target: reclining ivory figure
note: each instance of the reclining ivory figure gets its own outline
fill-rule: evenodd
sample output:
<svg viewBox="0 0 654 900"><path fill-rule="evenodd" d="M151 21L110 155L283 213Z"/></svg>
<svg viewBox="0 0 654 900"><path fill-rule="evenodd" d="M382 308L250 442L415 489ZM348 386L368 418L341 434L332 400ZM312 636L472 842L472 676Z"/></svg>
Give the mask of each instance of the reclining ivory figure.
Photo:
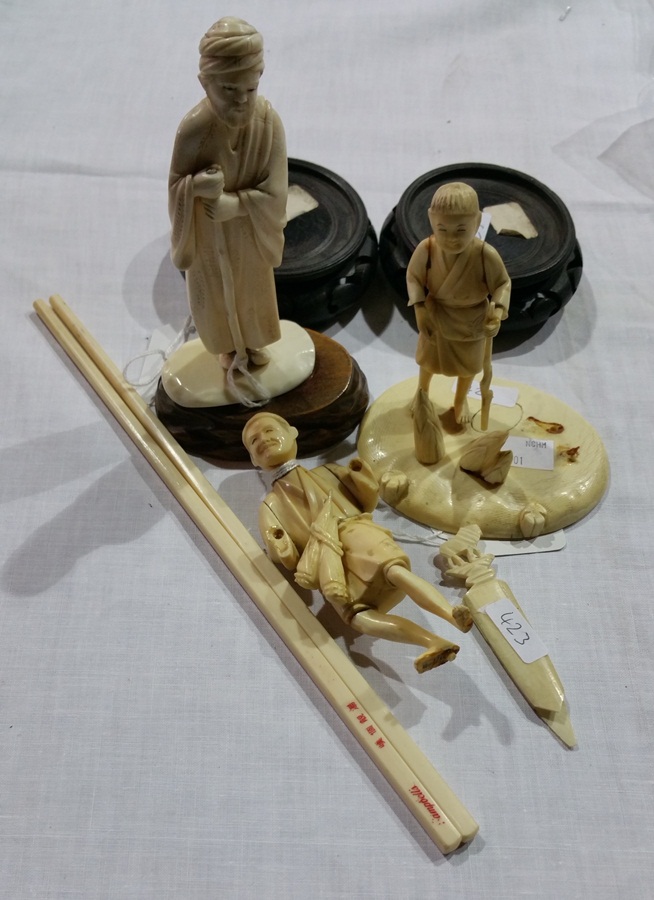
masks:
<svg viewBox="0 0 654 900"><path fill-rule="evenodd" d="M436 588L413 573L407 556L392 538L390 532L374 522L370 514L378 501L378 483L369 466L357 457L347 465L328 464L309 470L296 463L298 431L279 416L263 411L249 419L243 431L243 442L254 464L269 474L273 487L260 506L259 525L266 548L273 561L295 572L295 580L306 589L319 589L345 622L363 634L424 647L425 651L413 662L418 672L423 672L454 659L460 647L406 619L386 612L406 595L421 608L442 618L465 633L471 628L472 618L464 606L452 607Z"/></svg>

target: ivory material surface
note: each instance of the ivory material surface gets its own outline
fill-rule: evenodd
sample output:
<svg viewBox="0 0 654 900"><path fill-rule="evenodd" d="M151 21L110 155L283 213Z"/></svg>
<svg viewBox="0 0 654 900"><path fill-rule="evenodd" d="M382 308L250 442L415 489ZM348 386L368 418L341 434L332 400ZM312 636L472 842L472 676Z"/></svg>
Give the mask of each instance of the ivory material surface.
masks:
<svg viewBox="0 0 654 900"><path fill-rule="evenodd" d="M481 433L478 426L480 402L473 398L468 400L472 416L469 426L457 426L452 415L452 380L442 379L434 382L430 394L436 405L447 411L441 418L446 454L437 464L421 465L415 457L410 407L416 391L417 379L409 379L388 389L372 404L362 422L358 444L359 453L380 480L386 473L401 472L409 483L406 494L391 504L403 515L453 534L463 525L477 524L485 538L512 539L552 532L570 525L589 513L602 498L608 483L609 467L605 449L596 431L582 416L554 397L532 387L498 378L495 384L519 389L518 401L514 407L491 406L489 431L508 431L510 435L554 442L554 467L552 471L511 467L503 483L492 486L459 467L461 455ZM532 523L530 532L526 519Z"/></svg>
<svg viewBox="0 0 654 900"><path fill-rule="evenodd" d="M433 375L457 376L457 388L454 405L454 416L459 424L470 420L467 395L474 376L483 370L482 387L482 430L486 429L490 399L492 338L498 333L502 321L507 318L510 300L511 280L496 249L476 237L481 220L477 194L471 186L460 181L440 186L432 198L428 213L432 234L418 244L407 267L406 280L409 303L414 309L419 332L416 359L420 368L419 388L427 394ZM423 443L416 435L416 446Z"/></svg>
<svg viewBox="0 0 654 900"><path fill-rule="evenodd" d="M200 81L207 96L186 115L177 131L169 173L169 210L172 227L172 260L185 273L189 304L200 339L211 354L236 353L236 360L247 369L250 353L278 340L280 333L273 270L282 260L288 184L285 138L281 121L271 106L257 91L264 64L262 36L251 25L234 17L224 17L210 28L200 43Z"/></svg>
<svg viewBox="0 0 654 900"><path fill-rule="evenodd" d="M309 470L296 463L298 431L280 416L264 411L250 418L243 431L243 441L254 465L271 474L272 488L260 506L259 523L261 534L271 559L295 573L295 580L304 588L320 590L346 624L365 635L424 647L425 651L414 662L415 668L421 673L455 659L459 647L405 618L388 614L389 610L407 595L419 606L467 633L473 622L463 607L452 607L436 588L411 572L409 559L393 539L389 531L373 522L370 514L378 501L378 483L369 466L355 458L346 466L330 464Z"/></svg>
<svg viewBox="0 0 654 900"><path fill-rule="evenodd" d="M237 5L117 0L5 0L0 13L3 133L0 150L4 229L0 243L1 351L4 369L0 538L1 860L3 900L250 900L372 900L646 900L654 880L654 653L654 565L646 547L654 528L653 429L649 386L654 379L654 201L652 61L654 18L650 0L544 3L362 0L354 3L249 0ZM177 121L205 95L197 80L197 41L212 22L227 13L245 18L264 35L265 69L258 88L283 119L289 154L341 174L361 197L377 236L413 178L443 165L485 160L529 174L560 196L574 220L584 268L575 295L536 332L510 335L504 322L494 343L494 374L539 387L581 413L603 439L611 465L610 488L593 512L566 531L563 551L496 558L495 566L546 643L565 688L580 749L567 752L529 707L479 633L461 636L458 659L425 676L413 673L411 647L356 635L314 594L309 608L481 824L477 839L445 859L175 499L31 310L32 299L59 291L120 368L144 350L155 329L181 330L188 310L184 280L171 261L166 182ZM357 310L342 316L325 332L348 351L367 376L371 399L415 374L416 329L383 272L378 272ZM211 464L194 452L195 462L259 543L256 511L265 491L247 461ZM466 588L439 585L433 563L436 548L400 539L416 572L458 603ZM356 455L356 438L345 436L334 449L309 452L305 467ZM374 518L397 533L429 531L382 507ZM413 618L410 602L395 608Z"/></svg>
<svg viewBox="0 0 654 900"><path fill-rule="evenodd" d="M49 306L40 300L33 304L38 315L130 437L230 569L372 759L440 850L447 854L473 838L478 829L477 823L364 679L257 545L250 534L133 388L129 387L112 361L60 297L53 296ZM370 725L362 730L361 718Z"/></svg>
<svg viewBox="0 0 654 900"><path fill-rule="evenodd" d="M493 555L482 553L477 546L480 536L479 526L469 525L460 529L454 537L440 546L440 555L444 561L446 574L463 582L468 588L463 601L471 612L475 624L513 681L531 706L541 718L569 748L576 746L576 738L570 721L562 683L548 654L529 662L522 659L517 651L500 631L485 610L489 605L504 598L508 599L528 623L527 617L506 582L498 580L492 567Z"/></svg>
<svg viewBox="0 0 654 900"><path fill-rule="evenodd" d="M508 437L508 431L501 430L484 434L472 440L460 456L459 466L463 470L477 475L489 484L499 484L505 480L513 461L513 452L502 449Z"/></svg>
<svg viewBox="0 0 654 900"><path fill-rule="evenodd" d="M240 402L240 397L229 382L225 368L221 365L218 357L208 352L200 339L185 342L167 361L161 375L163 387L170 399L181 406L189 408L218 407ZM315 361L315 346L307 332L294 322L282 320L280 339L267 347L268 362L250 369L251 377L271 399L293 389L306 380L313 372ZM235 371L234 380L240 393L255 401L261 395L241 373Z"/></svg>

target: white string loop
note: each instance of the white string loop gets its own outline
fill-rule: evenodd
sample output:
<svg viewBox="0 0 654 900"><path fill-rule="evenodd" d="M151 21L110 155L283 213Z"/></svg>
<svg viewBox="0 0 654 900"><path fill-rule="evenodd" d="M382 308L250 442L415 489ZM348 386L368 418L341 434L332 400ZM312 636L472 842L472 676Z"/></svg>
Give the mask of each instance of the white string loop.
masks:
<svg viewBox="0 0 654 900"><path fill-rule="evenodd" d="M159 378L164 365L168 359L180 346L186 342L195 330L192 318L189 314L180 331L166 348L149 350L135 356L126 363L122 371L122 375L128 384L135 388L147 388ZM156 356L160 357L161 363L148 378L134 379L130 378L128 371L136 362L151 358Z"/></svg>

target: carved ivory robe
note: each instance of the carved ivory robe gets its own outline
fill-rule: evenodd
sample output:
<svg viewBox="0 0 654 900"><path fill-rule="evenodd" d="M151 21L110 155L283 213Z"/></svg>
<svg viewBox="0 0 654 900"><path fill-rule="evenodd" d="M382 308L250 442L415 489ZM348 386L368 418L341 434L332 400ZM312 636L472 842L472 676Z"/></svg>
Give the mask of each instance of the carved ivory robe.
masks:
<svg viewBox="0 0 654 900"><path fill-rule="evenodd" d="M169 178L169 210L172 227L172 261L185 273L190 308L200 339L211 354L227 353L238 348L228 318L225 276L217 257L217 228L222 230L233 281L236 311L244 346L256 350L279 339L280 333L273 269L282 260L288 175L284 131L279 117L263 97L258 96L252 120L241 128L231 128L216 118L207 97L194 107L181 122L175 141ZM218 164L224 173L224 192L236 193L247 214L222 222L214 221L206 214L202 199L193 197L192 175Z"/></svg>
<svg viewBox="0 0 654 900"><path fill-rule="evenodd" d="M274 540L280 537L280 529L290 538L297 550L304 551L322 519L326 502L330 497L334 518L332 535L338 547L338 566L332 566L323 557L330 554L329 545L317 550L323 555L321 576L316 584L311 585L296 577L303 586L319 587L347 624L362 610L395 605L404 595L404 591L393 586L385 575L389 567L398 564L410 569L409 558L394 541L390 532L373 521L369 513L362 510L374 505L367 491L362 489L361 497L368 495L365 502L357 496L359 483L367 478L366 473L350 473L342 466L326 465L310 471L299 465L275 481L272 489L261 505L259 515L260 531L272 558L275 558ZM326 585L339 569L347 592L346 597L330 591ZM340 479L347 472L348 488ZM297 568L298 574L304 559Z"/></svg>
<svg viewBox="0 0 654 900"><path fill-rule="evenodd" d="M416 362L431 373L452 376L473 376L482 371L486 338L484 328L489 308L489 293L497 308L502 308L501 319L507 318L510 295L510 280L500 256L495 249L477 238L448 265L443 252L431 237L420 243L414 252L407 269L407 280L419 283L427 291L424 302L426 315L419 334Z"/></svg>

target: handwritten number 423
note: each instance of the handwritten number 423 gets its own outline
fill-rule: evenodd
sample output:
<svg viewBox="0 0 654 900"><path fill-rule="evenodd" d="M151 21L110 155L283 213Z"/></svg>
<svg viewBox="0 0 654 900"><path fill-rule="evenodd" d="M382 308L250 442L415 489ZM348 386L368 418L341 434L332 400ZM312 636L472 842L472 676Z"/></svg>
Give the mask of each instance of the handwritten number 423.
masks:
<svg viewBox="0 0 654 900"><path fill-rule="evenodd" d="M501 621L504 628L515 643L521 646L525 644L531 638L528 632L524 631L522 624L518 622L512 622L513 618L513 612L507 612L501 615ZM513 634L523 630L524 634L520 640Z"/></svg>

